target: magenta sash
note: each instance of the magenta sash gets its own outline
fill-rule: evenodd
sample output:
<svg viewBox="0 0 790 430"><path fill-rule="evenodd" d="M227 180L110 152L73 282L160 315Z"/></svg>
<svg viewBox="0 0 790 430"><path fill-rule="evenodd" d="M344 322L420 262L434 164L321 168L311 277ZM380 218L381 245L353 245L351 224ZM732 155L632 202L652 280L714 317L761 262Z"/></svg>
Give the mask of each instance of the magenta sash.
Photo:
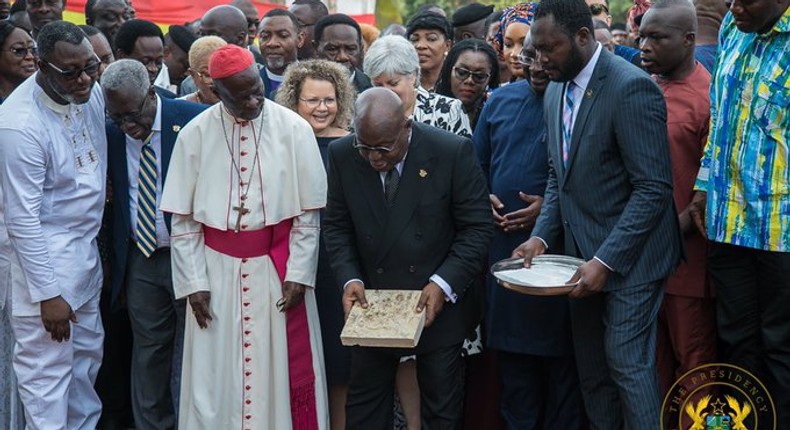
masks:
<svg viewBox="0 0 790 430"><path fill-rule="evenodd" d="M286 312L286 320L289 366L290 399L293 430L318 430L315 390L315 376L312 364L312 353L305 301ZM284 282L289 254L289 243L292 218L260 230L238 232L217 230L207 226L203 226L205 245L218 252L236 258L251 258L269 255L282 282Z"/></svg>

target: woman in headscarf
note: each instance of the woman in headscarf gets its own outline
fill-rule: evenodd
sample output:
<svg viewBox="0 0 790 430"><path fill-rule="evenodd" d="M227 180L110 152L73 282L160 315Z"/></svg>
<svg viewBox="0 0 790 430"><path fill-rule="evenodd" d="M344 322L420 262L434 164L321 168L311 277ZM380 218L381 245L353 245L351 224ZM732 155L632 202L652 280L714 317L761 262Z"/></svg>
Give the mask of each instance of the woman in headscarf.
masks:
<svg viewBox="0 0 790 430"><path fill-rule="evenodd" d="M504 10L500 23L499 29L494 39L494 45L502 59L506 62L511 73L510 83L525 78L524 71L518 57L522 50L524 38L528 33L531 26L534 20L534 14L537 7L537 3L521 3Z"/></svg>

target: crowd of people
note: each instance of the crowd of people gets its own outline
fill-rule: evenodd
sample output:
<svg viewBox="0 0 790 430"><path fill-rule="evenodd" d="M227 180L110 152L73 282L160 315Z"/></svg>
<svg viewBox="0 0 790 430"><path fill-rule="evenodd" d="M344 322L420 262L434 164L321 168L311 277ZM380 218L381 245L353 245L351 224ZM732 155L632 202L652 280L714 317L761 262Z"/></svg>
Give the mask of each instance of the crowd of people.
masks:
<svg viewBox="0 0 790 430"><path fill-rule="evenodd" d="M300 0L260 16L251 0L232 0L166 32L153 22L137 18L130 0L88 0L82 27L62 20L66 0L5 0L0 9L0 429L292 429L296 430L535 429L658 429L662 398L681 375L703 364L726 361L757 375L773 396L778 424L790 420L790 181L790 0L636 0L624 24L613 23L606 0L544 0L499 10L473 2L448 15L436 6L424 6L406 21L380 30L329 10L320 0ZM416 312L425 312L425 329L416 348L343 347L339 336L352 306L368 307L367 289L420 290ZM517 256L528 269L540 254L564 254L585 261L568 282L576 285L568 296L536 297L501 288L487 268L497 261Z"/></svg>

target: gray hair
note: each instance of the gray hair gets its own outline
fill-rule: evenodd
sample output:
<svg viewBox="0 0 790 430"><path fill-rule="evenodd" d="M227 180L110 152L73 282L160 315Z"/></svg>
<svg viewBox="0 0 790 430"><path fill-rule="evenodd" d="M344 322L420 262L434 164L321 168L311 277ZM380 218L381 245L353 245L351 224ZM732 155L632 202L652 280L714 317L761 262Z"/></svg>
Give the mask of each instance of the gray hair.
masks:
<svg viewBox="0 0 790 430"><path fill-rule="evenodd" d="M142 96L148 93L151 85L146 67L139 61L128 59L121 59L109 65L101 76L101 86L106 91L134 90L138 95Z"/></svg>
<svg viewBox="0 0 790 430"><path fill-rule="evenodd" d="M391 35L378 38L369 48L365 55L363 67L364 73L373 80L385 74L392 75L410 75L416 73L419 77L419 58L416 50L409 40L401 36Z"/></svg>
<svg viewBox="0 0 790 430"><path fill-rule="evenodd" d="M74 45L79 45L87 41L87 36L77 25L64 21L54 21L42 27L37 37L37 44L40 58L46 61L50 60L55 48L56 42L65 42Z"/></svg>

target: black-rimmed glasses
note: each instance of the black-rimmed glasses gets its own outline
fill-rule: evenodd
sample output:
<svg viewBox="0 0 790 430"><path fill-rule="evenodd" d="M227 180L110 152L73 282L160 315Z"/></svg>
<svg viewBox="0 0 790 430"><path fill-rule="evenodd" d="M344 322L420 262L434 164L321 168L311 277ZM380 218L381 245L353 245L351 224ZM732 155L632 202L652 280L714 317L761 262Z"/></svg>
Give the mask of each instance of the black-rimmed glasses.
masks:
<svg viewBox="0 0 790 430"><path fill-rule="evenodd" d="M86 67L80 69L64 70L53 64L47 61L42 60L42 62L50 67L57 72L64 78L70 80L76 79L84 73L92 77L97 75L100 67L101 63L100 59L94 55L95 62L86 66Z"/></svg>
<svg viewBox="0 0 790 430"><path fill-rule="evenodd" d="M397 149L395 148L399 141L403 132L404 128L401 129L397 136L394 140L392 144L385 146L375 146L375 147L362 144L359 143L356 133L354 136L354 141L352 146L359 151L368 153L372 152L376 152L382 154L387 154Z"/></svg>
<svg viewBox="0 0 790 430"><path fill-rule="evenodd" d="M457 66L452 69L455 75L459 80L464 81L470 77L471 77L474 83L481 84L487 82L491 74L480 72L474 72L470 70Z"/></svg>
<svg viewBox="0 0 790 430"><path fill-rule="evenodd" d="M139 120L142 116L144 112L143 112L149 98L149 94L147 93L137 111L131 113L120 115L114 114L106 110L106 114L109 119L115 124L119 126L129 123L134 123Z"/></svg>
<svg viewBox="0 0 790 430"><path fill-rule="evenodd" d="M607 6L603 4L593 4L589 6L592 15L595 16L599 15L603 13L609 14L609 10Z"/></svg>
<svg viewBox="0 0 790 430"><path fill-rule="evenodd" d="M15 57L20 58L25 58L28 54L28 53L35 57L38 55L38 48L34 46L32 47L15 47L8 49Z"/></svg>

